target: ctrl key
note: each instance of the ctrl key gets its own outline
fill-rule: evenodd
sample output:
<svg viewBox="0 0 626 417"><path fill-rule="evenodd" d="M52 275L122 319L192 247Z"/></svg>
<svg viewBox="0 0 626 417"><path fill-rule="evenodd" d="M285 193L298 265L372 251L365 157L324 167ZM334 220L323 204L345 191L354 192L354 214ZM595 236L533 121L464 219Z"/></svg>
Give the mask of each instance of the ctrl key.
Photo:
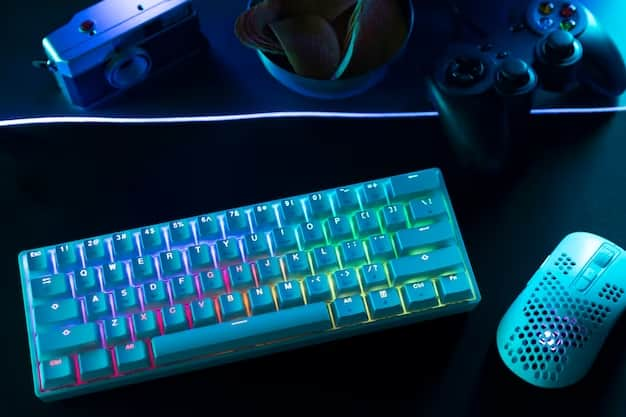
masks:
<svg viewBox="0 0 626 417"><path fill-rule="evenodd" d="M47 360L39 364L42 389L47 390L53 389L72 384L76 382L74 371L73 363L68 356L63 356L63 357Z"/></svg>

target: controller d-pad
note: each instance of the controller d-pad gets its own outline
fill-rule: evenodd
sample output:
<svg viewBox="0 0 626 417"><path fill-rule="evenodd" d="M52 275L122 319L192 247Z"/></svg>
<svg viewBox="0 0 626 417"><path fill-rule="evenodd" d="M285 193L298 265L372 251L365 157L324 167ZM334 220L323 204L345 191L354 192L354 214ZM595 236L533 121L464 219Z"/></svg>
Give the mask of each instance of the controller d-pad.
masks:
<svg viewBox="0 0 626 417"><path fill-rule="evenodd" d="M477 83L483 79L486 73L486 67L484 63L481 59L474 57L458 56L448 66L446 74L446 80L449 84L460 87L467 87Z"/></svg>

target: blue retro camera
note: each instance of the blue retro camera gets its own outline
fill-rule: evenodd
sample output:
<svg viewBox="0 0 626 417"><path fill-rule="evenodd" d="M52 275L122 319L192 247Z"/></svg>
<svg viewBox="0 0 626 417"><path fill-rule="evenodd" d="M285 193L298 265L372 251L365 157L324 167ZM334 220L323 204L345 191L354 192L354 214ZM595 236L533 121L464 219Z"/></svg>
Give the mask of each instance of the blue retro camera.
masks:
<svg viewBox="0 0 626 417"><path fill-rule="evenodd" d="M42 44L48 60L41 65L51 71L64 95L71 104L86 109L97 106L197 53L209 45L200 29L199 20L190 0L103 0L73 16L69 23L61 27L44 38Z"/></svg>

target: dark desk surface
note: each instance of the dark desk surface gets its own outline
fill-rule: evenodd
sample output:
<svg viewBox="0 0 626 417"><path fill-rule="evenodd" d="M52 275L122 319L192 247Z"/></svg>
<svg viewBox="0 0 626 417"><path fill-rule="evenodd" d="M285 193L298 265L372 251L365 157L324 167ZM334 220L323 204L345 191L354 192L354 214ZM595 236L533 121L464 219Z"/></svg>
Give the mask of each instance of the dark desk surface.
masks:
<svg viewBox="0 0 626 417"><path fill-rule="evenodd" d="M494 334L500 317L547 254L565 234L578 230L594 232L626 245L626 202L623 191L626 114L613 116L534 116L530 136L537 138L526 164L521 164L512 175L485 180L461 170L451 155L436 119L371 121L306 119L298 120L270 120L182 126L62 126L0 130L0 218L4 220L0 249L2 308L1 378L0 401L11 416L257 415L268 412L274 415L396 415L401 416L564 415L623 416L626 410L622 395L626 386L625 325L619 324L587 378L574 387L556 391L539 390L520 381L503 367L495 349ZM41 403L33 394L16 259L18 250L151 223L434 166L443 168L484 301L471 313L238 363L51 404Z"/></svg>

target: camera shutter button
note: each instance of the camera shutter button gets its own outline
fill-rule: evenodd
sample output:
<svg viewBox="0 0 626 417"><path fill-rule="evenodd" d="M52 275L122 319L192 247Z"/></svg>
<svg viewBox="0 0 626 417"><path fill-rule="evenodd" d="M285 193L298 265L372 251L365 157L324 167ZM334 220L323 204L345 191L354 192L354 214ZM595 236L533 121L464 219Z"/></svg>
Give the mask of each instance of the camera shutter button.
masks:
<svg viewBox="0 0 626 417"><path fill-rule="evenodd" d="M89 33L93 31L95 27L95 22L92 20L85 20L80 24L79 29L80 31L85 33Z"/></svg>

